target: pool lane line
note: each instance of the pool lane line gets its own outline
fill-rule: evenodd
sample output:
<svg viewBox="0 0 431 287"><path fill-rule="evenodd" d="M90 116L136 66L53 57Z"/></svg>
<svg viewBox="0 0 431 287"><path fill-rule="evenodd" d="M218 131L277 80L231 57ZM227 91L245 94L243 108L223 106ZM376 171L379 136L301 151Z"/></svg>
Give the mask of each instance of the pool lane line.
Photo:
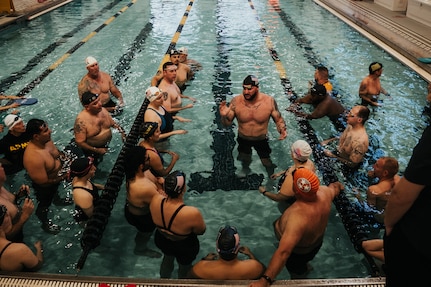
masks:
<svg viewBox="0 0 431 287"><path fill-rule="evenodd" d="M50 66L40 75L35 79L24 87L16 96L23 96L28 93L36 87L44 79L72 54L87 42L105 27L108 25L135 3L137 2L137 0L133 0L125 6L107 20L101 25L89 34L77 44L68 51L61 57Z"/></svg>
<svg viewBox="0 0 431 287"><path fill-rule="evenodd" d="M122 80L127 81L127 78L125 78L125 72L130 69L130 65L131 61L135 59L136 54L141 51L141 47L152 30L154 24L148 22L141 31L135 38L130 47L126 53L122 55L117 65L114 69L114 73L112 77L115 85L119 86Z"/></svg>
<svg viewBox="0 0 431 287"><path fill-rule="evenodd" d="M349 237L357 252L362 253L370 265L374 276L378 276L379 270L374 261L365 251L364 253L360 244L363 240L368 238L367 233L360 224L355 222L358 218L356 213L352 207L350 201L346 196L345 191L340 191L339 195L334 200L334 204L342 220L342 222ZM296 117L300 129L303 134L312 148L313 152L313 156L324 181L326 185L332 182L339 181L332 167L332 163L330 159L324 155L323 150L313 128L307 119ZM295 94L287 77L283 66L273 47L272 43L257 13L251 0L248 0L251 8L256 13L256 19L259 23L261 29L261 33L265 40L268 50L276 65L276 67L279 72L282 84L285 88L285 92L291 102L295 101ZM286 83L288 83L288 90L286 87Z"/></svg>
<svg viewBox="0 0 431 287"><path fill-rule="evenodd" d="M156 73L158 73L162 71L162 67L164 63L170 60L170 51L175 48L177 42L179 38L183 28L188 18L188 16L190 12L194 2L194 0L191 0L187 6L178 26L177 29L172 38L168 48L162 60Z"/></svg>
<svg viewBox="0 0 431 287"><path fill-rule="evenodd" d="M322 65L327 66L324 61L320 58L318 54L314 52L312 43L308 40L306 36L300 28L295 24L284 10L277 4L273 5L274 9L278 14L281 20L285 27L289 30L296 40L298 46L304 50L303 54L307 61L309 63L315 68ZM339 122L333 121L333 123L337 131L344 130L345 125ZM337 90L337 94L341 93L342 94L348 94L342 90Z"/></svg>
<svg viewBox="0 0 431 287"><path fill-rule="evenodd" d="M22 78L26 74L34 68L39 62L45 58L51 53L58 47L65 43L66 43L66 39L71 38L75 34L80 31L88 25L95 19L101 15L105 12L111 9L122 0L115 0L101 9L101 10L83 20L78 26L72 30L64 34L56 41L52 43L44 49L29 60L26 65L20 71L12 72L10 76L1 80L0 81L0 93L4 92L7 89L18 80Z"/></svg>
<svg viewBox="0 0 431 287"><path fill-rule="evenodd" d="M231 89L232 85L231 77L231 67L229 64L229 53L230 49L228 45L223 32L227 27L229 21L224 21L226 17L220 7L221 0L218 0L216 8L216 16L217 22L215 23L216 35L216 43L217 57L214 61L214 80L212 84L212 89L215 105L213 109L215 114L214 123L216 128L209 130L213 140L209 147L215 152L212 157L213 163L213 168L209 171L199 171L191 173L188 183L189 191L195 191L199 193L220 190L228 191L235 190L256 190L262 182L264 178L263 174L252 173L243 178L239 178L235 173L235 160L233 154L233 150L236 145L235 136L232 126L224 127L221 122L221 118L219 110L219 104L226 99L226 95L232 95Z"/></svg>

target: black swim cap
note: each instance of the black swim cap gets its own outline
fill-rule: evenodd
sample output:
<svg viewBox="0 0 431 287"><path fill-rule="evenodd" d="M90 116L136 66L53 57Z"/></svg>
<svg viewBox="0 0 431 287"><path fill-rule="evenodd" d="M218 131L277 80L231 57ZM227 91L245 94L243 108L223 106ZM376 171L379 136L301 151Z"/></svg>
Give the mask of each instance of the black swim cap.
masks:
<svg viewBox="0 0 431 287"><path fill-rule="evenodd" d="M88 105L94 101L99 97L99 94L95 94L88 91L87 91L83 93L81 97L81 102L83 106Z"/></svg>
<svg viewBox="0 0 431 287"><path fill-rule="evenodd" d="M257 77L253 75L249 75L244 79L243 84L243 85L248 86L254 86L258 87L259 86L259 82Z"/></svg>
<svg viewBox="0 0 431 287"><path fill-rule="evenodd" d="M171 173L165 178L164 185L164 189L167 195L172 198L178 198L178 197L183 191L186 184L186 175L181 171L175 171Z"/></svg>
<svg viewBox="0 0 431 287"><path fill-rule="evenodd" d="M158 123L156 122L145 122L141 127L141 134L144 139L147 139L152 136L157 129L158 127Z"/></svg>
<svg viewBox="0 0 431 287"><path fill-rule="evenodd" d="M77 177L82 177L88 174L93 164L94 160L92 157L85 157L83 158L78 158L73 161L70 167L70 172L72 177L79 176Z"/></svg>
<svg viewBox="0 0 431 287"><path fill-rule="evenodd" d="M224 227L220 228L217 238L216 243L217 251L222 259L229 261L234 259L237 255L240 245L240 238L236 228L232 226L227 225Z"/></svg>
<svg viewBox="0 0 431 287"><path fill-rule="evenodd" d="M311 95L314 96L325 96L327 92L325 86L320 84L315 84L310 90Z"/></svg>

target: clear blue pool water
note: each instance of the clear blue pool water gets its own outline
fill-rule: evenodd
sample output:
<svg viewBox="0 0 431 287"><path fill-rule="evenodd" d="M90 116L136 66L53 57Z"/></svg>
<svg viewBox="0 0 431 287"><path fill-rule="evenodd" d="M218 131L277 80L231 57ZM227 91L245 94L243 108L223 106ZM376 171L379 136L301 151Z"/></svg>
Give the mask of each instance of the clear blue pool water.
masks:
<svg viewBox="0 0 431 287"><path fill-rule="evenodd" d="M289 146L296 140L304 138L293 115L284 110L290 103L280 82L279 72L268 52L268 44L262 34L255 12L264 26L297 95L307 92L307 81L313 79L315 65L322 64L330 68L331 80L343 105L350 107L360 102L357 93L361 79L367 75L369 62L378 61L385 65L381 83L392 94L392 100L385 100L383 107L373 110L367 129L380 153L398 158L402 172L428 119L422 113L425 105L426 83L415 73L312 1L280 1L278 12L265 0L253 1L254 11L248 1L232 0L195 0L176 46L187 46L190 57L200 62L203 66L184 93L199 99L194 108L183 111L182 116L193 120L189 123L176 123L176 127L187 129L189 134L175 136L170 139L170 148L181 156L175 168L184 170L189 177L189 186L194 186L190 174L212 175L222 173L215 147L219 125L216 121L216 104L214 92L220 85L220 74L226 82L225 95L228 101L242 91L241 84L245 75L254 74L259 78L262 91L275 97L288 127L289 137L280 143L274 124L269 125L273 160L280 169L290 166ZM125 110L117 119L125 129L129 130L144 99L144 93L159 65L184 14L188 1L137 1L75 51L26 94L40 100L37 105L19 108L25 121L35 117L46 119L53 132L52 138L61 149L74 137L71 131L76 116L82 108L77 98L77 83L86 72L84 59L90 55L98 59L101 69L115 75L126 102ZM125 1L75 1L0 36L0 56L2 63L0 74L1 92L5 94L18 94L93 31L131 2ZM249 247L264 264L268 264L276 245L271 223L279 216L277 204L261 196L257 190L223 190L220 181L215 180L211 187L214 191L202 191L190 190L185 199L187 204L197 206L202 212L207 224L207 232L200 237L201 245L200 258L215 250L215 239L219 227L226 224L237 225L243 244ZM123 184L99 247L91 252L80 274L86 275L157 278L161 260L133 255L135 229L127 224L123 215L125 188ZM39 239L43 240L46 260L42 273L76 274L76 264L81 254L80 239L84 230L73 222L71 207L63 208L52 206L52 218L64 228L57 236L43 233L35 216L25 225L25 241L30 244ZM312 263L313 269L308 278L365 277L369 274L362 255L355 251L334 207L322 249ZM95 181L104 183L122 147L120 136L116 132L110 145L110 152L99 167ZM323 140L332 136L335 130L326 118L310 122L318 138ZM8 181L13 191L23 182L30 182L22 171ZM257 174L266 174L255 154L251 168ZM38 60L23 74L10 82L10 77L23 71L34 56ZM346 193L351 194L352 189L364 190L365 186L355 186L346 180ZM54 43L56 47L42 57L41 52ZM284 269L277 279L289 279L288 273ZM70 191L70 187L66 185L61 189L62 195ZM237 157L236 147L232 147L232 159ZM232 172L241 165L235 159ZM370 164L366 164L360 172L365 173ZM150 247L157 249L151 241Z"/></svg>

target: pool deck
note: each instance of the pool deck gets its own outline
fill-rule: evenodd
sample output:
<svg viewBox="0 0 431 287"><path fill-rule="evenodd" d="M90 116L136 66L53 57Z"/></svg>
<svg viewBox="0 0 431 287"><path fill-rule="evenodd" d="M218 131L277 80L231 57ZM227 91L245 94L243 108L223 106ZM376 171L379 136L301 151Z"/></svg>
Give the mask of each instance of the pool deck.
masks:
<svg viewBox="0 0 431 287"><path fill-rule="evenodd" d="M42 15L71 2L73 0L40 0L42 3L36 0L15 0L14 3L15 12L5 15L0 15L0 32L6 30L22 23L26 21L30 21L35 18Z"/></svg>
<svg viewBox="0 0 431 287"><path fill-rule="evenodd" d="M394 12L376 4L372 1L328 0L315 0L313 1L338 17L415 71L427 81L431 83L431 64L422 63L417 59L431 57L431 28L407 17L405 12ZM13 287L28 286L95 286L104 281L112 286L126 286L133 283L138 286L247 286L249 281L219 281L197 280L177 280L126 278L106 278L75 276L54 274L26 273L6 274L0 271L0 286L9 286ZM0 32L24 22L28 21L64 5L73 0L47 0L41 3L34 0L19 0L15 5L16 12L12 15L0 16ZM385 286L385 278L348 278L346 279L321 279L299 280L277 280L272 286L368 286L372 287Z"/></svg>
<svg viewBox="0 0 431 287"><path fill-rule="evenodd" d="M431 58L431 27L416 21L407 17L405 12L392 11L369 0L363 1L339 0L314 0L315 3L321 6L342 20L403 63L413 69L427 81L431 83L431 64L421 63L418 58Z"/></svg>

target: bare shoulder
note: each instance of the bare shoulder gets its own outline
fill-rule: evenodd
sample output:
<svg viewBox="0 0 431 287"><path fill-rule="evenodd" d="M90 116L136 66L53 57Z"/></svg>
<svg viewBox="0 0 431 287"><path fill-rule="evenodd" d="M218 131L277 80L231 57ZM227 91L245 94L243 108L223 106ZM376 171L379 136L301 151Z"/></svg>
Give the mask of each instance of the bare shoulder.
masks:
<svg viewBox="0 0 431 287"><path fill-rule="evenodd" d="M107 79L111 79L111 77L108 73L101 71L99 71L100 75L104 78Z"/></svg>

